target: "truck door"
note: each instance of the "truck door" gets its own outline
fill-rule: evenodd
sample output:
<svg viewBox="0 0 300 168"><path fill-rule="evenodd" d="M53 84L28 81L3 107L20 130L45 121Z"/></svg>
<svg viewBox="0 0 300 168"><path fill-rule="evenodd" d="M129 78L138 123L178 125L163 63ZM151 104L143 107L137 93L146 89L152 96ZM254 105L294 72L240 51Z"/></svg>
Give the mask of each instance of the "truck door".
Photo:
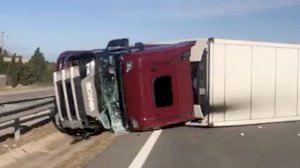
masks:
<svg viewBox="0 0 300 168"><path fill-rule="evenodd" d="M185 108L193 105L188 103L193 101L188 99L192 98L191 83L191 76L185 73L190 72L189 62L180 59L180 55L176 58L172 58L172 60L164 60L165 62L156 63L151 66L155 69L155 73L152 73L153 89L153 101L156 113L157 118L164 120L165 119L171 120L173 117L178 119L184 116L189 110Z"/></svg>

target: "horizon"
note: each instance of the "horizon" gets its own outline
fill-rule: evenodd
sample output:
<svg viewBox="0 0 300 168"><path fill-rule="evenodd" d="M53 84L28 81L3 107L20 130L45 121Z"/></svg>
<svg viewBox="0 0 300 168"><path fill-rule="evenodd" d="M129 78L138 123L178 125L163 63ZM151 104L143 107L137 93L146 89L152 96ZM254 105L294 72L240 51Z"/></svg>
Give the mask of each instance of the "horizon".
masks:
<svg viewBox="0 0 300 168"><path fill-rule="evenodd" d="M86 1L78 0L74 1L68 0L38 1L30 0L21 2L14 0L3 2L4 7L0 12L0 31L4 31L8 38L4 38L5 42L4 48L12 53L16 53L28 58L32 55L37 47L40 47L46 59L54 62L60 53L66 50L76 50L101 48L105 47L109 40L117 38L128 38L132 44L138 41L145 42L169 41L173 40L209 37L256 41L287 43L300 44L300 35L297 30L300 30L300 24L297 16L300 16L300 0L288 0L283 2L279 0L267 0L262 2L258 0L248 1L237 0L217 1L198 1L194 0L184 1L177 0L171 1L146 1L128 0L120 2L114 0L104 2L93 0Z"/></svg>

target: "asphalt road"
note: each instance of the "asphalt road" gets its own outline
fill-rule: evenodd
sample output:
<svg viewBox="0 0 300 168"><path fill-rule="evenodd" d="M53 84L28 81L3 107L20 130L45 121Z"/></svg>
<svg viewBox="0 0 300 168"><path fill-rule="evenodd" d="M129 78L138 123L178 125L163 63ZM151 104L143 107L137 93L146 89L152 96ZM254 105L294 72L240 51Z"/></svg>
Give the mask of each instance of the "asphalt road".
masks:
<svg viewBox="0 0 300 168"><path fill-rule="evenodd" d="M4 103L17 101L21 100L23 101L28 99L45 97L52 96L54 96L54 91L53 87L48 87L44 88L34 89L20 90L4 92L1 92L0 95L0 104L4 104Z"/></svg>
<svg viewBox="0 0 300 168"><path fill-rule="evenodd" d="M296 168L300 167L300 122L291 122L287 123L283 123L259 125L237 127L211 128L186 127L184 126L171 128L163 130L143 165L146 168L180 168L187 167L191 168L195 167L210 168L260 168ZM90 162L88 168L97 168L101 167L110 168L115 168L128 167L132 162L150 136L152 132L147 132L143 133L132 133L122 136L109 148Z"/></svg>

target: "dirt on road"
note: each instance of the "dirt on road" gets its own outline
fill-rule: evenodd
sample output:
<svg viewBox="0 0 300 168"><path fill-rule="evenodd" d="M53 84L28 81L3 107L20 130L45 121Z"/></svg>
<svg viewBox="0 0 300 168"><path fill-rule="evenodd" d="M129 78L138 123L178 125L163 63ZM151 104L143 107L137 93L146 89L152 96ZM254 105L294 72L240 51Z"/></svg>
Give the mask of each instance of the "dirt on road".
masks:
<svg viewBox="0 0 300 168"><path fill-rule="evenodd" d="M26 128L22 129L23 130L27 132L23 134L22 133L21 140L19 141L15 141L13 137L13 134L4 136L3 135L0 139L0 155L7 152L19 147L30 142L33 142L40 139L45 137L53 133L57 132L57 130L53 123L52 122L41 126L30 129L32 130L26 131Z"/></svg>
<svg viewBox="0 0 300 168"><path fill-rule="evenodd" d="M72 150L69 151L69 158L68 156L56 165L55 168L80 168L84 167L88 164L90 160L94 159L97 155L101 153L115 141L116 136L111 133L106 132L102 134L95 137L93 137L89 140L83 140L86 142L79 142L78 146Z"/></svg>
<svg viewBox="0 0 300 168"><path fill-rule="evenodd" d="M53 125L47 125L40 128L38 132L44 132L40 135L36 135L37 129L33 134L37 136L30 141L32 142L25 141L26 137L31 137L28 134L23 136L23 142L12 148L8 151L0 155L0 167L13 168L20 168L18 167L27 168L78 168L85 167L89 161L97 155L105 150L108 146L112 144L117 137L112 133L108 132L104 132L99 135L90 137L89 139L83 140L78 140L78 139L62 133L56 131Z"/></svg>

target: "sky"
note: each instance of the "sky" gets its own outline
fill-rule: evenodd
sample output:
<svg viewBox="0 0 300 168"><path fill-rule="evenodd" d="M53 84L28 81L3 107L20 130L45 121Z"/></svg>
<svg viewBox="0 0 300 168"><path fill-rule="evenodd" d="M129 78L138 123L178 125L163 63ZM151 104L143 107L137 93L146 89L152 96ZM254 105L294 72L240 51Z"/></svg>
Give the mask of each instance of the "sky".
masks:
<svg viewBox="0 0 300 168"><path fill-rule="evenodd" d="M3 0L0 4L0 31L5 31L4 46L11 52L20 54L26 57L30 57L36 48L40 47L47 60L54 61L60 53L66 50L72 50L104 48L109 40L117 38L129 38L132 44L138 41L145 42L152 42L182 39L211 37L250 40L292 43L300 43L300 0L106 0L22 0Z"/></svg>

